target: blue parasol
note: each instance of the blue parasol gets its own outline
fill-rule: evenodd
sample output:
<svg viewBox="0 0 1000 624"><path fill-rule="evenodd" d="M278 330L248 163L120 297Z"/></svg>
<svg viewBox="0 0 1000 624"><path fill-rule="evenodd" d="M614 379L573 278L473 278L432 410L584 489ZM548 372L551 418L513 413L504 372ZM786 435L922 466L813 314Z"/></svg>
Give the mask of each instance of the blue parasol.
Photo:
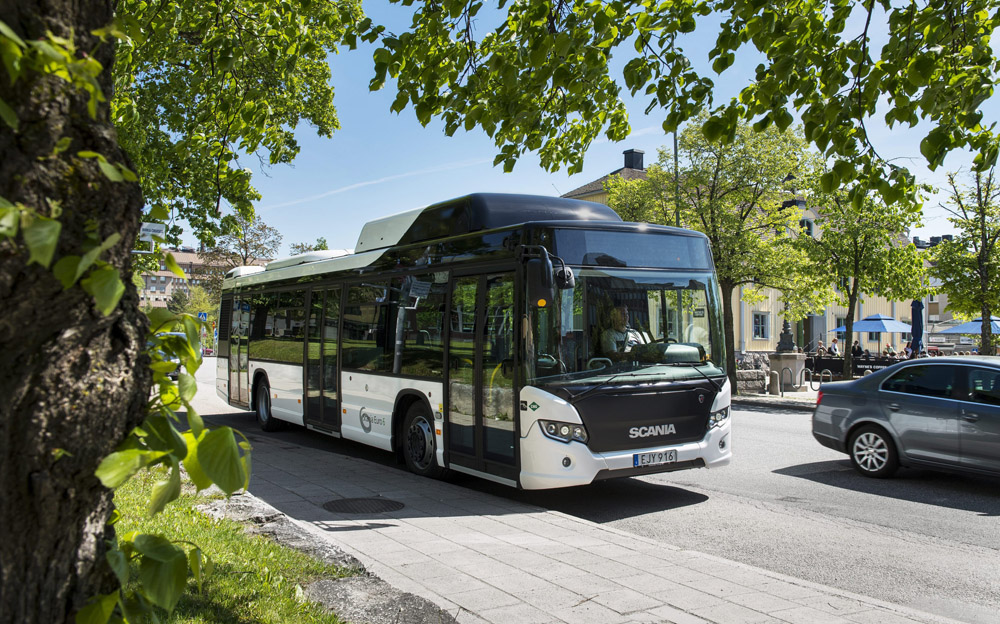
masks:
<svg viewBox="0 0 1000 624"><path fill-rule="evenodd" d="M980 334L982 326L982 316L971 321L937 332L940 334ZM996 334L1000 333L1000 318L993 316L991 318L991 333Z"/></svg>
<svg viewBox="0 0 1000 624"><path fill-rule="evenodd" d="M896 320L890 317L879 314L875 314L867 317L860 321L855 322L853 326L853 331L858 332L887 333L907 333L911 332L911 326ZM829 331L836 332L842 332L846 331L846 326L841 326Z"/></svg>

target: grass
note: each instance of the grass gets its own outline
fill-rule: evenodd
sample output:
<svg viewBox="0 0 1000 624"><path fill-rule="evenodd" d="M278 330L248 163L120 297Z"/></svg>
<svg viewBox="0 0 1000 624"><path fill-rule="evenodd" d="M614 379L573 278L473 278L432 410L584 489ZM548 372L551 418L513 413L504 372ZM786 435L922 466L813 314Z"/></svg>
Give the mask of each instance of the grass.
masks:
<svg viewBox="0 0 1000 624"><path fill-rule="evenodd" d="M188 588L172 614L159 620L173 624L244 624L295 623L339 624L343 621L316 604L304 601L300 596L305 584L324 578L339 578L347 575L345 571L277 543L266 537L246 534L243 524L225 519L215 520L197 511L194 507L205 502L206 497L184 494L159 514L149 519L146 510L153 484L163 477L142 471L115 492L115 502L122 516L116 526L119 536L134 531L162 535L173 542L187 541L198 545L214 562L215 572L204 582L200 594L194 579L189 579Z"/></svg>

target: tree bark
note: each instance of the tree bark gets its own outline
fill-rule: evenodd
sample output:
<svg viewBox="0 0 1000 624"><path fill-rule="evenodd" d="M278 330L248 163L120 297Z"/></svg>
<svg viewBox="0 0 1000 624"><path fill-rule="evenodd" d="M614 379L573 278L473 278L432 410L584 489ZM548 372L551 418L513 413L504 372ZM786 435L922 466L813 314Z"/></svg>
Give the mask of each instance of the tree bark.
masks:
<svg viewBox="0 0 1000 624"><path fill-rule="evenodd" d="M843 380L849 380L853 379L853 355L851 351L853 344L853 333L854 317L858 298L858 294L853 290L856 288L852 282L852 292L849 293L848 307L845 322L845 337L844 344L840 347L843 351L844 363L842 371Z"/></svg>
<svg viewBox="0 0 1000 624"><path fill-rule="evenodd" d="M723 311L724 336L726 355L726 369L730 382L733 396L739 394L737 385L736 366L734 331L734 318L732 308L732 295L735 285L720 282L720 286Z"/></svg>
<svg viewBox="0 0 1000 624"><path fill-rule="evenodd" d="M94 229L101 240L118 231L123 240L102 257L120 271L126 290L118 309L106 318L95 309L94 300L77 285L65 290L48 269L28 262L23 238L0 239L0 299L3 303L0 337L0 518L5 538L0 541L0 613L4 622L73 622L73 614L91 597L116 587L104 557L105 541L114 535L106 523L113 508L112 495L93 475L98 463L141 421L150 383L149 372L140 354L144 345L145 321L139 311L136 291L130 280L130 249L138 231L142 201L138 184L112 183L102 176L94 161L75 157L76 152L88 149L102 154L111 162L129 163L118 147L106 103L99 106L96 120L88 116L86 95L58 78L28 71L13 86L2 68L3 100L14 109L21 122L18 133L0 123L0 196L51 216L51 201L60 203L62 230L55 258L83 254L88 232ZM99 82L110 100L113 46L100 44L89 32L111 23L112 9L109 0L21 0L0 4L0 18L25 41L43 39L48 31L63 37L75 36L77 49L92 54L105 68ZM73 140L68 151L52 158L57 141L64 136Z"/></svg>

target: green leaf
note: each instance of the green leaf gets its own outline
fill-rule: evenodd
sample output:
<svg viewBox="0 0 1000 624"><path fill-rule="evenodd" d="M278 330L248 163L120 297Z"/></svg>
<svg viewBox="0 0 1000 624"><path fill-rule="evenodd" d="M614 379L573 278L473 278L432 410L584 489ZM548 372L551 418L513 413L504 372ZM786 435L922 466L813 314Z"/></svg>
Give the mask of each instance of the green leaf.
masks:
<svg viewBox="0 0 1000 624"><path fill-rule="evenodd" d="M46 268L50 266L58 241L61 230L61 223L53 219L37 215L23 230L23 236L29 250L29 258L28 263L37 262Z"/></svg>
<svg viewBox="0 0 1000 624"><path fill-rule="evenodd" d="M120 170L114 165L108 162L104 158L97 161L99 167L104 176L113 182L121 182L125 180Z"/></svg>
<svg viewBox="0 0 1000 624"><path fill-rule="evenodd" d="M710 142L717 142L726 130L726 124L721 119L714 117L710 117L702 126L702 131L706 139Z"/></svg>
<svg viewBox="0 0 1000 624"><path fill-rule="evenodd" d="M0 117L10 128L16 132L19 130L19 120L14 110L0 98Z"/></svg>
<svg viewBox="0 0 1000 624"><path fill-rule="evenodd" d="M21 211L19 207L12 205L0 198L0 236L8 237L12 237L16 236L21 216Z"/></svg>
<svg viewBox="0 0 1000 624"><path fill-rule="evenodd" d="M103 595L99 595L76 613L75 620L76 624L106 624L110 618L119 600L119 592L116 591L111 593Z"/></svg>
<svg viewBox="0 0 1000 624"><path fill-rule="evenodd" d="M194 547L188 553L188 565L197 584L199 593L201 593L204 578L206 575L203 565L203 560L204 556L200 548Z"/></svg>
<svg viewBox="0 0 1000 624"><path fill-rule="evenodd" d="M186 415L189 427L194 435L198 437L204 429L204 423L199 413L190 405L186 405Z"/></svg>
<svg viewBox="0 0 1000 624"><path fill-rule="evenodd" d="M0 20L0 34L14 42L19 48L25 48L26 46L25 42L2 20Z"/></svg>
<svg viewBox="0 0 1000 624"><path fill-rule="evenodd" d="M180 373L178 377L179 394L181 399L186 402L191 400L194 396L197 389L194 376L183 373Z"/></svg>
<svg viewBox="0 0 1000 624"><path fill-rule="evenodd" d="M166 268L179 277L186 280L187 277L176 261L172 253L167 253L165 259L165 264Z"/></svg>
<svg viewBox="0 0 1000 624"><path fill-rule="evenodd" d="M199 443L200 431L197 436L189 432L184 432L184 436L188 449L188 455L184 460L183 464L190 480L200 491L209 487L214 483L205 473L198 461L197 450Z"/></svg>
<svg viewBox="0 0 1000 624"><path fill-rule="evenodd" d="M51 270L55 276L62 284L65 290L69 288L76 282L77 267L79 266L81 259L78 255L66 256L57 261Z"/></svg>
<svg viewBox="0 0 1000 624"><path fill-rule="evenodd" d="M167 453L163 451L149 451L138 449L128 449L117 451L107 456L100 464L94 474L106 488L115 489L129 479L134 473L155 461Z"/></svg>
<svg viewBox="0 0 1000 624"><path fill-rule="evenodd" d="M135 548L144 556L140 565L140 580L145 594L151 602L170 612L185 589L187 577L187 559L183 550L162 537L153 535L139 535L134 542Z"/></svg>
<svg viewBox="0 0 1000 624"><path fill-rule="evenodd" d="M150 331L155 333L161 331L170 326L177 320L178 316L166 308L154 308L147 313L150 323Z"/></svg>
<svg viewBox="0 0 1000 624"><path fill-rule="evenodd" d="M233 431L230 427L221 427L205 434L204 438L198 443L197 458L205 474L228 495L245 486L247 479Z"/></svg>
<svg viewBox="0 0 1000 624"><path fill-rule="evenodd" d="M151 517L163 510L168 503L178 498L181 492L181 487L180 472L176 464L173 464L169 474L168 479L158 482L154 485L150 499L149 514Z"/></svg>
<svg viewBox="0 0 1000 624"><path fill-rule="evenodd" d="M124 552L117 548L112 548L105 553L105 558L117 577L120 585L124 586L128 581L129 572L127 559Z"/></svg>
<svg viewBox="0 0 1000 624"><path fill-rule="evenodd" d="M147 444L155 450L170 452L179 459L185 457L188 451L183 437L174 427L172 422L163 414L151 414L144 422L143 429L147 430L151 435L147 437Z"/></svg>
<svg viewBox="0 0 1000 624"><path fill-rule="evenodd" d="M160 222L166 220L169 216L169 211L166 206L161 205L151 206L149 213L145 217L152 221Z"/></svg>
<svg viewBox="0 0 1000 624"><path fill-rule="evenodd" d="M105 316L111 315L125 291L125 287L121 280L119 271L109 265L105 265L91 272L86 279L81 280L81 285L85 291L93 296L99 311Z"/></svg>

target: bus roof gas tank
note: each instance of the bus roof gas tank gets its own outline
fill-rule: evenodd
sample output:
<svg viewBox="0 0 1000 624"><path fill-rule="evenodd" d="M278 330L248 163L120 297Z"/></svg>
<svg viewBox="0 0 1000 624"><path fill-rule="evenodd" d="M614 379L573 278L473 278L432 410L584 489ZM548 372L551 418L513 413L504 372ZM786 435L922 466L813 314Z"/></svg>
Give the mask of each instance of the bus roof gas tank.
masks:
<svg viewBox="0 0 1000 624"><path fill-rule="evenodd" d="M621 218L608 206L586 201L543 196L489 193L477 193L371 221L364 226L355 249L356 253L398 245L403 245L445 238L472 232L505 227L535 221L585 221L622 222Z"/></svg>

